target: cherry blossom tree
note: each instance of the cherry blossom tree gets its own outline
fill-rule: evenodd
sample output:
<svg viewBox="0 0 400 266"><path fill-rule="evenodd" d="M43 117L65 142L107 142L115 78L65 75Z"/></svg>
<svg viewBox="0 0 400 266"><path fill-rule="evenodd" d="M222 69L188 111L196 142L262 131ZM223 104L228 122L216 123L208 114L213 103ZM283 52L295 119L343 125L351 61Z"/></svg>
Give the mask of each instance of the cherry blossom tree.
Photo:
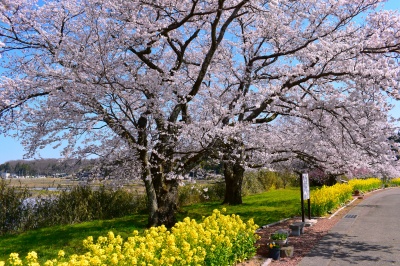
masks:
<svg viewBox="0 0 400 266"><path fill-rule="evenodd" d="M399 46L399 17L397 13L388 11L378 12L371 11L379 1L270 1L269 10L254 11L254 16L238 17L238 29L232 33L242 45L229 56L235 59L241 56L241 69L231 67L238 62L222 65L218 70L221 76L232 78L224 82L226 89L237 86L237 91L229 90L234 94L225 102L227 116L222 120L227 127L239 124L245 125L266 123L275 127L277 117L291 117L302 123L318 125L323 119L328 119L333 124L337 123L340 128L335 128L337 139L320 147L323 152L345 146L336 144L340 142L350 144L346 149L329 158L335 166L335 161L342 160L346 157L352 158L353 169L358 162L372 162L357 156L349 156L357 152L382 159L381 163L386 164L385 160L393 158L388 150L376 149L388 156L382 156L377 152L370 152L375 145L368 148L362 144L372 141L370 136L378 137L375 142L387 147L381 140L389 136L388 130L373 132L380 129L388 129L386 112L390 109L385 103L387 97L399 98L398 58ZM241 183L243 168L249 160L243 153L245 140L241 144L242 137L237 135L234 142L237 148L224 154L234 154L225 166L236 170L225 171L225 178L230 175L224 203L241 204L239 187ZM281 154L285 151L299 159L316 159L321 157L310 154L310 149L298 149L297 153L292 153L293 143L279 149ZM378 119L382 126L366 127L367 120ZM272 151L281 144L269 138L268 144ZM384 114L372 115L367 108L377 108ZM292 132L301 132L292 122L289 127ZM288 143L289 138L281 138L282 142ZM366 19L361 22L357 21L362 15ZM347 133L349 142L342 140ZM260 146L260 140L255 140L256 145ZM300 135L294 133L298 137L297 141L301 141ZM345 157L345 150L351 152ZM256 138L262 138L262 134L258 134ZM359 148L351 150L354 145ZM326 128L330 123L324 123ZM314 141L308 138L308 142Z"/></svg>
<svg viewBox="0 0 400 266"><path fill-rule="evenodd" d="M335 155L362 151L364 140L369 143L383 126L386 111L385 97L399 98L399 14L392 12L375 10L383 0L269 0L181 0L130 0L80 0L43 1L23 0L3 0L0 5L0 34L3 74L0 85L0 127L4 133L15 132L25 142L28 157L47 145L64 145L63 155L67 157L98 155L103 163L117 166L141 177L145 184L148 199L149 225L174 225L179 179L204 158L211 157L223 160L228 194L239 195L244 170L248 162L266 164L290 157L300 158L300 152L295 151L295 147L316 158L325 153L323 149L313 149L316 153L308 153L307 146L292 140L281 150L283 136L289 140L288 130L298 137L308 124L315 131L312 136L327 136L331 122L337 138L329 148L345 150L323 155L325 164L337 165ZM369 108L378 108L382 115L360 116ZM224 199L226 203L235 204L238 196ZM371 120L374 127L364 127Z"/></svg>

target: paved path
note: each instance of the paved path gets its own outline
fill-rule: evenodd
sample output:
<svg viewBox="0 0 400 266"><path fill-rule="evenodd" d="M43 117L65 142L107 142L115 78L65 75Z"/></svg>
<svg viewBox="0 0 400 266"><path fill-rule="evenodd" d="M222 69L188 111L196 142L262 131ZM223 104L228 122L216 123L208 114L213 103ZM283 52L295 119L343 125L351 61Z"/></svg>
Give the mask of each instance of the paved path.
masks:
<svg viewBox="0 0 400 266"><path fill-rule="evenodd" d="M331 230L318 244L310 254L303 258L299 265L304 266L320 266L367 265L400 265L400 188L392 188L383 190L367 198L357 205L334 226Z"/></svg>

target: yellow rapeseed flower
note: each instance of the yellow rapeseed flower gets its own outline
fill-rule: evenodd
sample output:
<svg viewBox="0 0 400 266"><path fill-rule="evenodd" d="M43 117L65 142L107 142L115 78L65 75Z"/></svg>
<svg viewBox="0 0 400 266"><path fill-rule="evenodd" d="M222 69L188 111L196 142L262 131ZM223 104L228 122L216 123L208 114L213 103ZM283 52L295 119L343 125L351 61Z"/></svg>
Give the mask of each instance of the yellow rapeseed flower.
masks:
<svg viewBox="0 0 400 266"><path fill-rule="evenodd" d="M51 260L47 260L44 264L44 266L54 266L54 262Z"/></svg>
<svg viewBox="0 0 400 266"><path fill-rule="evenodd" d="M119 235L115 236L113 232L109 232L106 237L99 237L95 244L92 237L87 237L83 242L85 248L89 251L82 255L75 254L69 257L68 261L59 262L55 259L44 263L48 266L102 265L185 265L189 264L194 265L203 265L206 259L216 258L212 251L224 252L227 254L220 254L227 258L234 254L235 248L242 244L240 239L247 239L251 236L254 242L250 242L249 249L251 250L257 237L255 230L257 227L252 220L245 223L237 216L233 215L230 216L221 214L219 210L214 210L211 216L204 218L201 223L187 217L183 221L178 223L170 231L164 226L150 228L142 234L134 230L132 236L125 240ZM16 252L9 257L10 265L23 265ZM36 263L37 253L30 253L29 258L33 266ZM58 254L59 259L65 257L65 252L61 250ZM221 264L231 264L235 261L226 261Z"/></svg>
<svg viewBox="0 0 400 266"><path fill-rule="evenodd" d="M22 265L23 265L22 262L23 261L19 258L19 254L17 253L11 253L9 259L10 266L11 265L15 266Z"/></svg>
<svg viewBox="0 0 400 266"><path fill-rule="evenodd" d="M58 257L63 258L65 256L65 252L63 250L59 250L58 255Z"/></svg>

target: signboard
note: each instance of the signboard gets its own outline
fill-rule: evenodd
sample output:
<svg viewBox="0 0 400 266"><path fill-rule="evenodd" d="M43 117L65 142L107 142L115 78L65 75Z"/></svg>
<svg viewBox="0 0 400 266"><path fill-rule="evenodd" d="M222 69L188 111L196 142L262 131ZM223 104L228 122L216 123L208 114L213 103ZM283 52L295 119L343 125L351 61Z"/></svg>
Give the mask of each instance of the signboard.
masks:
<svg viewBox="0 0 400 266"><path fill-rule="evenodd" d="M302 176L302 180L303 196L303 200L310 199L309 184L309 178L307 173L303 173Z"/></svg>

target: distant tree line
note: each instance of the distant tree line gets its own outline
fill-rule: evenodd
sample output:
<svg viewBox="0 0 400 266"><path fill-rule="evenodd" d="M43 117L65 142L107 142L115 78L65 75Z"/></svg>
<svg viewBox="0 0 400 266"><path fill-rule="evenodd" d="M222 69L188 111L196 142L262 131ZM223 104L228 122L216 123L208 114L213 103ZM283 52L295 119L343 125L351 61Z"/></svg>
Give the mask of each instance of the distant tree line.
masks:
<svg viewBox="0 0 400 266"><path fill-rule="evenodd" d="M91 168L89 166L93 164L93 160L70 160L60 161L57 159L41 159L37 160L21 160L9 161L3 164L0 164L0 172L4 174L4 172L19 176L53 176L62 173L69 175L76 173L84 169Z"/></svg>

